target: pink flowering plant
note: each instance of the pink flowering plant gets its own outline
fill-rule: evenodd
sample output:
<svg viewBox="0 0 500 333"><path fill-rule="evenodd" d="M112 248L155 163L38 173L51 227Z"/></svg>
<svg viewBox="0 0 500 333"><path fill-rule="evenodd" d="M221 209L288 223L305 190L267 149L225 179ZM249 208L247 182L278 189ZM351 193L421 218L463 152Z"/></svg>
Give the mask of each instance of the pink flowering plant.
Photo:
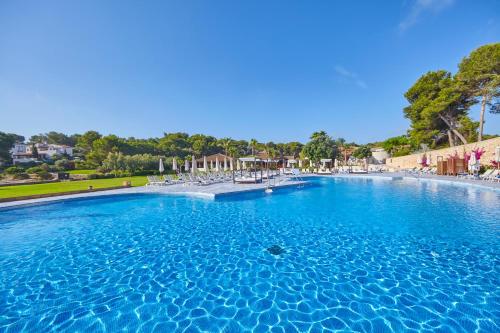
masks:
<svg viewBox="0 0 500 333"><path fill-rule="evenodd" d="M464 158L466 165L467 165L471 157L471 153L466 153L468 152L464 153Z"/></svg>
<svg viewBox="0 0 500 333"><path fill-rule="evenodd" d="M485 150L482 148L477 148L472 150L472 153L476 154L475 155L476 160L480 160L481 156L484 154Z"/></svg>
<svg viewBox="0 0 500 333"><path fill-rule="evenodd" d="M428 156L424 155L421 160L421 163L422 167L427 167L428 165L427 161L427 157Z"/></svg>

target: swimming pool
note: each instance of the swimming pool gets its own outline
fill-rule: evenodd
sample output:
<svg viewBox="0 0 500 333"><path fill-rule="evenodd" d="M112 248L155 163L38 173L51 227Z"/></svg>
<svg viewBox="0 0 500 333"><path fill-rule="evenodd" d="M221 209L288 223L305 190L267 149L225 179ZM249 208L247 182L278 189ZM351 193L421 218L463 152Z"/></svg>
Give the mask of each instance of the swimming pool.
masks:
<svg viewBox="0 0 500 333"><path fill-rule="evenodd" d="M0 332L81 331L193 331L320 332L326 329L353 331L475 331L500 331L500 193L470 187L445 185L432 182L318 178L314 187L278 191L271 195L241 195L213 201L200 199L149 194L69 201L5 211L0 211Z"/></svg>

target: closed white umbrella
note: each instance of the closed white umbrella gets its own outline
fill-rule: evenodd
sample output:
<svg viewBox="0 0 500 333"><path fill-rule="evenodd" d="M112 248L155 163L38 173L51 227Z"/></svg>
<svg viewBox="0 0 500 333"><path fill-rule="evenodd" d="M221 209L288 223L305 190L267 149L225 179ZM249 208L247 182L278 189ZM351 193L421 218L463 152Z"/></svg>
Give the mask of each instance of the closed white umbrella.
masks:
<svg viewBox="0 0 500 333"><path fill-rule="evenodd" d="M172 164L172 169L175 171L177 171L177 164L176 157L173 157Z"/></svg>
<svg viewBox="0 0 500 333"><path fill-rule="evenodd" d="M159 172L162 173L163 173L165 169L164 170L164 166L162 158L160 158L159 163Z"/></svg>
<svg viewBox="0 0 500 333"><path fill-rule="evenodd" d="M240 161L241 160L237 159L237 169L238 171L241 170L241 166Z"/></svg>
<svg viewBox="0 0 500 333"><path fill-rule="evenodd" d="M224 171L227 171L228 169L227 157L225 155L224 157Z"/></svg>
<svg viewBox="0 0 500 333"><path fill-rule="evenodd" d="M194 174L196 173L197 169L197 164L194 154L192 157L192 164L191 173Z"/></svg>
<svg viewBox="0 0 500 333"><path fill-rule="evenodd" d="M246 163L244 160L242 163L242 168L245 169L246 169Z"/></svg>
<svg viewBox="0 0 500 333"><path fill-rule="evenodd" d="M218 156L216 156L215 165L215 169L218 173L219 169L219 163Z"/></svg>
<svg viewBox="0 0 500 333"><path fill-rule="evenodd" d="M208 165L206 156L204 156L203 159L203 167L205 172L208 172Z"/></svg>
<svg viewBox="0 0 500 333"><path fill-rule="evenodd" d="M233 160L233 158L230 158L230 164L229 162L230 166L229 164L230 171L234 171Z"/></svg>
<svg viewBox="0 0 500 333"><path fill-rule="evenodd" d="M477 160L474 152L473 151L469 160L468 166L470 171L474 172L475 171L476 163L477 165Z"/></svg>
<svg viewBox="0 0 500 333"><path fill-rule="evenodd" d="M299 168L302 168L303 167L303 163L302 159L299 159L298 164Z"/></svg>
<svg viewBox="0 0 500 333"><path fill-rule="evenodd" d="M185 172L189 172L190 168L189 162L187 158L185 161Z"/></svg>

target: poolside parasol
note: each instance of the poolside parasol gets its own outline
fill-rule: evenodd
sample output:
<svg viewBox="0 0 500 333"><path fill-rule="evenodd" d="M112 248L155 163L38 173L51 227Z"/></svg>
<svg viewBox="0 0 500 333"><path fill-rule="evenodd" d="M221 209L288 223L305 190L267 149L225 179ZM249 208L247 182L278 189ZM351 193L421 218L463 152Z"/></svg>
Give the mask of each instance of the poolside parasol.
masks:
<svg viewBox="0 0 500 333"><path fill-rule="evenodd" d="M229 164L230 171L234 171L233 160L233 158L230 158L230 166Z"/></svg>
<svg viewBox="0 0 500 333"><path fill-rule="evenodd" d="M196 173L197 169L197 164L196 159L194 155L192 155L192 164L191 173L194 174Z"/></svg>
<svg viewBox="0 0 500 333"><path fill-rule="evenodd" d="M475 172L477 161L475 154L473 153L470 158L469 160L468 167L469 171L474 172Z"/></svg>
<svg viewBox="0 0 500 333"><path fill-rule="evenodd" d="M159 171L161 175L165 170L164 167L163 160L164 159L160 158L159 163Z"/></svg>
<svg viewBox="0 0 500 333"><path fill-rule="evenodd" d="M303 162L301 158L300 160L299 158L298 163L299 168L302 168L303 166Z"/></svg>
<svg viewBox="0 0 500 333"><path fill-rule="evenodd" d="M186 159L185 162L185 172L188 172L190 169L190 167L188 159Z"/></svg>
<svg viewBox="0 0 500 333"><path fill-rule="evenodd" d="M240 160L238 158L237 161L237 166L236 167L238 171L241 170Z"/></svg>
<svg viewBox="0 0 500 333"><path fill-rule="evenodd" d="M225 155L224 157L224 171L227 171L228 169L227 157Z"/></svg>
<svg viewBox="0 0 500 333"><path fill-rule="evenodd" d="M500 146L497 146L495 149L495 160L497 163L497 168L500 167Z"/></svg>
<svg viewBox="0 0 500 333"><path fill-rule="evenodd" d="M172 164L172 169L175 171L177 171L177 164L176 157L173 157Z"/></svg>
<svg viewBox="0 0 500 333"><path fill-rule="evenodd" d="M219 169L219 163L218 156L216 156L215 163L215 169L218 173Z"/></svg>
<svg viewBox="0 0 500 333"><path fill-rule="evenodd" d="M208 165L206 156L204 156L203 159L203 167L205 172L209 171L208 170Z"/></svg>

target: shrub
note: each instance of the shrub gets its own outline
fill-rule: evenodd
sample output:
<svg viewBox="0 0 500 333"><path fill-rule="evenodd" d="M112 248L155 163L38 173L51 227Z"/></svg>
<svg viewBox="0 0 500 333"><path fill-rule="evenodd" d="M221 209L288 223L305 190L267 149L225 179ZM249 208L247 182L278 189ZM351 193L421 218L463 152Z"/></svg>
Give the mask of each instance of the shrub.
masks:
<svg viewBox="0 0 500 333"><path fill-rule="evenodd" d="M55 166L61 170L74 170L75 168L75 162L67 159L60 159L55 162Z"/></svg>
<svg viewBox="0 0 500 333"><path fill-rule="evenodd" d="M12 175L12 179L19 180L29 179L30 178L29 174L23 172L21 173L17 173Z"/></svg>
<svg viewBox="0 0 500 333"><path fill-rule="evenodd" d="M92 173L94 174L89 174L87 175L87 179L99 179L114 178L115 176L114 174L108 173L107 174L101 173Z"/></svg>
<svg viewBox="0 0 500 333"><path fill-rule="evenodd" d="M32 161L30 162L25 163L21 163L15 164L18 166L23 168L27 168L39 165L41 163L37 161Z"/></svg>
<svg viewBox="0 0 500 333"><path fill-rule="evenodd" d="M75 169L81 169L86 170L95 169L99 166L97 164L87 161L77 161L73 164L75 164Z"/></svg>
<svg viewBox="0 0 500 333"><path fill-rule="evenodd" d="M53 178L52 174L48 173L50 172L44 171L43 170L36 173L37 178L43 180L49 180Z"/></svg>
<svg viewBox="0 0 500 333"><path fill-rule="evenodd" d="M47 170L40 166L37 166L33 167L26 169L26 173L31 174L33 174L41 172L47 172Z"/></svg>
<svg viewBox="0 0 500 333"><path fill-rule="evenodd" d="M24 173L24 168L17 166L11 166L13 167L6 168L5 171L6 174L12 175Z"/></svg>
<svg viewBox="0 0 500 333"><path fill-rule="evenodd" d="M163 158L165 169L165 171L168 171L172 161L168 161L165 157L151 155L151 154L123 155L122 153L109 153L107 157L103 162L102 167L99 168L103 171L116 173L118 171L124 172L128 172L128 174L134 174L138 172L146 171L150 174L150 170L157 170L160 158Z"/></svg>
<svg viewBox="0 0 500 333"><path fill-rule="evenodd" d="M411 148L407 147L405 147L393 153L393 157L396 157L410 155L411 153Z"/></svg>

